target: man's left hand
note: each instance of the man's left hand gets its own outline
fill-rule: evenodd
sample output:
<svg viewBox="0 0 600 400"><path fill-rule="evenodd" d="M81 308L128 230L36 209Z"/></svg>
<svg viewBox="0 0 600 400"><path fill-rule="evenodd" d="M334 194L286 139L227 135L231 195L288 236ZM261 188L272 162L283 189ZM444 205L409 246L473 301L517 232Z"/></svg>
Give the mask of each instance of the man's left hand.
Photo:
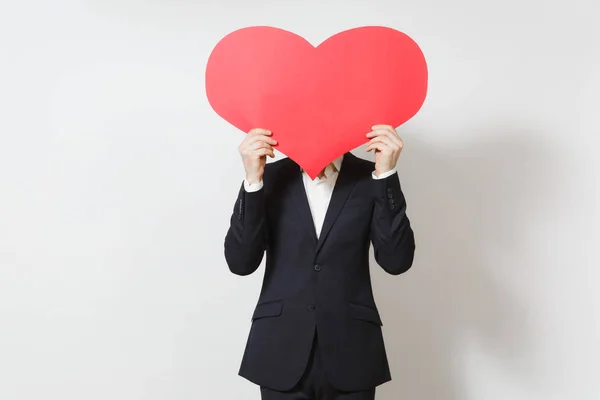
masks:
<svg viewBox="0 0 600 400"><path fill-rule="evenodd" d="M378 176L395 168L403 147L403 142L393 127L389 125L374 125L371 132L366 135L370 140L366 148L367 152L375 150L375 174Z"/></svg>

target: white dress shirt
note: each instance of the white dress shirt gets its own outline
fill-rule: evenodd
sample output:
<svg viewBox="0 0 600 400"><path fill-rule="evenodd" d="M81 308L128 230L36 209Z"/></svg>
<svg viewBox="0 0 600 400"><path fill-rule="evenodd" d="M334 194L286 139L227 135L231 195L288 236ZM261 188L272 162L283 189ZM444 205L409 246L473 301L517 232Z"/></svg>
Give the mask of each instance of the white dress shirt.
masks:
<svg viewBox="0 0 600 400"><path fill-rule="evenodd" d="M343 159L343 155L336 159L325 168L323 177L317 177L313 180L303 171L302 173L304 186L313 220L317 236L319 237L325 217L342 164ZM244 179L244 187L247 192L254 192L262 189L263 185L262 181L256 184L250 184ZM372 175L373 179L384 179L396 173L396 169L393 169L377 177L373 171Z"/></svg>

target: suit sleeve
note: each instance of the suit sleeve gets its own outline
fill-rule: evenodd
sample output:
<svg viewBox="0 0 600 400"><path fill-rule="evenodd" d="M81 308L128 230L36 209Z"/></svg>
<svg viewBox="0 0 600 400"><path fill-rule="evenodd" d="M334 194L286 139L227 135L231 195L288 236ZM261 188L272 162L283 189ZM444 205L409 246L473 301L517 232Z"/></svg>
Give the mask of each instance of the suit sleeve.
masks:
<svg viewBox="0 0 600 400"><path fill-rule="evenodd" d="M373 244L375 258L378 264L387 272L393 275L398 275L404 273L412 266L415 249L414 234L406 213L406 202L402 192L398 175L396 173L383 179L373 180L373 184L375 188L375 202L371 228L371 240Z"/></svg>
<svg viewBox="0 0 600 400"><path fill-rule="evenodd" d="M266 246L266 222L265 199L265 190L261 186L260 190L250 192L246 191L243 184L239 192L230 221L230 226L225 237L224 250L226 261L231 272L235 274L244 276L253 273L259 266L262 260Z"/></svg>

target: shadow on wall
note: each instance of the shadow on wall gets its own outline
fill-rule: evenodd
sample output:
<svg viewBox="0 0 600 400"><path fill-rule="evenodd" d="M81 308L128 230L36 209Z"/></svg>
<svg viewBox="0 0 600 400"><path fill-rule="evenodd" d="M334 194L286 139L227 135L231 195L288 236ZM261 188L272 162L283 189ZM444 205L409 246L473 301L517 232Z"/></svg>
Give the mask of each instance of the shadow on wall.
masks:
<svg viewBox="0 0 600 400"><path fill-rule="evenodd" d="M527 328L527 306L519 296L519 290L508 286L506 276L513 280L521 274L526 262L517 260L513 253L527 244L525 228L539 208L539 203L557 185L552 180L552 171L558 157L548 150L524 140L533 133L505 135L500 133L477 142L462 143L456 148L445 146L443 151L419 140L417 134L405 139L405 148L398 166L408 207L407 211L415 232L417 252L413 269L398 277L390 277L378 267L371 254L373 284L377 303L384 319L384 332L393 381L380 387L378 395L382 400L413 399L442 400L463 400L469 396L465 381L466 349L477 349L483 356L499 360L510 378L514 369L524 373L514 379L527 379L527 366L533 361L529 349L532 335ZM355 152L360 157L372 159L372 155L361 148Z"/></svg>

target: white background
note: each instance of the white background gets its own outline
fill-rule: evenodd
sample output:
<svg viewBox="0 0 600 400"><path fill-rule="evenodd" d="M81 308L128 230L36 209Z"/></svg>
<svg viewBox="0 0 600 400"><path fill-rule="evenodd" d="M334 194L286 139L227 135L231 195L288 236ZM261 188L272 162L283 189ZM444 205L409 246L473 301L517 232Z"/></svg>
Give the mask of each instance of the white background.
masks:
<svg viewBox="0 0 600 400"><path fill-rule="evenodd" d="M416 236L417 254L413 270L394 278L373 264L374 284L394 379L377 390L381 400L599 400L600 331L598 182L599 178L600 36L597 1L548 2L540 0L489 2L471 0L377 1L205 1L201 0L1 1L0 18L0 400L124 400L259 399L257 388L236 375L264 269L245 279L230 274L223 258L223 240L244 171L236 148L244 136L213 113L204 95L204 68L212 47L228 32L249 25L274 25L300 34L316 45L339 31L363 25L386 25L407 33L419 43L430 65L430 91L421 113L399 129L406 146L398 166ZM371 157L358 148L356 155Z"/></svg>

